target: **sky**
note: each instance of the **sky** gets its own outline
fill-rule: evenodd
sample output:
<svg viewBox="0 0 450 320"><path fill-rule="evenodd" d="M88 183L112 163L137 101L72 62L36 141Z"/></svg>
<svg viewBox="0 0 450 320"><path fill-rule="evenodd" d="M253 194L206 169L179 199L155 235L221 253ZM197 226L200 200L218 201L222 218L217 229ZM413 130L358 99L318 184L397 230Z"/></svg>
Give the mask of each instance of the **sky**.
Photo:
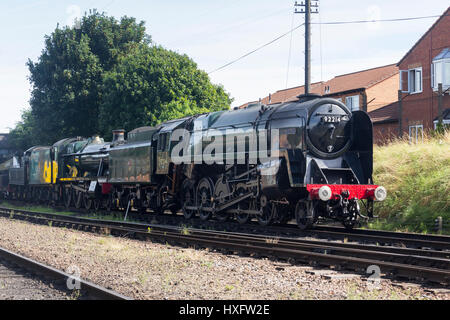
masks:
<svg viewBox="0 0 450 320"><path fill-rule="evenodd" d="M200 69L210 72L284 34L304 21L304 14L294 14L294 0L173 0L169 1L153 0L85 0L81 1L65 0L0 0L0 102L0 132L8 132L20 119L21 111L29 108L30 91L29 74L26 63L29 59L36 62L44 46L44 35L50 35L57 25L73 25L75 18L94 8L117 18L127 15L146 22L147 32L155 43L180 53L189 55L198 65ZM409 21L335 25L312 25L312 82L328 80L335 76L398 62L438 18ZM304 27L224 69L210 74L213 83L222 84L234 100L232 105L236 106L262 98L275 91L304 84ZM320 14L313 15L312 23L340 21L389 19L441 15L449 6L448 0L434 0L426 2L414 0L340 0L320 0Z"/></svg>

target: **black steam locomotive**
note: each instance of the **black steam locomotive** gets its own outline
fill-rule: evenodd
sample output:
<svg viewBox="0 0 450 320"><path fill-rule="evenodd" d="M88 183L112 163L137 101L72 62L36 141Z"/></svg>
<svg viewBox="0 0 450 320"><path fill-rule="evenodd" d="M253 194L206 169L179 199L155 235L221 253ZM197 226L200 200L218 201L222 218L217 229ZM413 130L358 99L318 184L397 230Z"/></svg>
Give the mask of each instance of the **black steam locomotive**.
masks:
<svg viewBox="0 0 450 320"><path fill-rule="evenodd" d="M175 214L181 210L187 220L197 215L203 220L214 218L220 221L235 219L243 225L255 217L260 224L285 223L295 218L301 229L310 228L321 216L342 222L345 227L353 228L361 216L360 203L366 205L368 217L373 217L373 202L386 199L386 190L372 183L373 151L372 124L368 115L362 111L350 112L346 106L337 100L315 96L301 96L299 101L269 106L257 104L243 109L210 113L167 122L157 127L142 127L129 132L126 141L123 129L113 132L113 142L107 143L97 136L89 139L75 138L62 140L52 146L30 148L9 170L9 181L2 180L5 196L17 199L66 204L64 206L99 210L134 209L144 214L149 209L159 214L169 211Z"/></svg>

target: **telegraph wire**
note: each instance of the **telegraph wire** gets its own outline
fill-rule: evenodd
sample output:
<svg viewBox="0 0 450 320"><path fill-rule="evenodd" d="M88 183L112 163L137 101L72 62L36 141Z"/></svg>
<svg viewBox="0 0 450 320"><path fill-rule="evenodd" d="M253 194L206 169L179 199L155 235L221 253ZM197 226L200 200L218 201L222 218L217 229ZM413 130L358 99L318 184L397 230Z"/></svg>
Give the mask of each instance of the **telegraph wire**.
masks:
<svg viewBox="0 0 450 320"><path fill-rule="evenodd" d="M414 17L406 18L389 19L371 20L366 20L346 21L324 22L315 22L317 23L312 22L311 24L318 25L334 25L357 24L367 23L382 22L396 22L417 20L434 18L438 18L444 16L450 16L448 15L435 15L431 16ZM280 36L265 44L236 59L218 68L208 72L208 75L224 69L229 66L249 56L281 39L295 31L301 27L305 25L305 23L303 23L296 27Z"/></svg>
<svg viewBox="0 0 450 320"><path fill-rule="evenodd" d="M216 69L207 74L211 74L221 70L239 61L264 48L281 39L290 34L301 27L305 25L304 23L287 32L282 35L263 45L240 57Z"/></svg>
<svg viewBox="0 0 450 320"><path fill-rule="evenodd" d="M289 49L288 62L287 68L286 83L286 89L288 88L288 84L289 76L290 66L291 60L292 50L293 32L291 32L290 43ZM292 13L292 17L291 30L293 29L294 23L295 13Z"/></svg>
<svg viewBox="0 0 450 320"><path fill-rule="evenodd" d="M325 22L313 23L310 24L321 25L334 25L355 24L367 23L382 22L395 22L408 21L426 19L434 18L438 18L444 15L434 15L432 16L424 16L418 17L402 18L390 19L370 20L345 21Z"/></svg>

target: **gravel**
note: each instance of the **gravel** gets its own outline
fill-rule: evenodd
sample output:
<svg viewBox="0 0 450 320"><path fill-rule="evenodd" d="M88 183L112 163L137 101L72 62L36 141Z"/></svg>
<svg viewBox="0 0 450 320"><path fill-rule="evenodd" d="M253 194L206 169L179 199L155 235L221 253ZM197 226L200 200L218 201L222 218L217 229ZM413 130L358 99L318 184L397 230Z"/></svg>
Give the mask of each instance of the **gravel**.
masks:
<svg viewBox="0 0 450 320"><path fill-rule="evenodd" d="M346 279L339 276L326 279L321 272L311 274L311 268L282 262L246 256L228 255L206 249L182 248L169 245L101 235L54 227L34 224L0 217L0 246L64 271L77 268L81 271L81 277L102 286L116 291L135 299L191 299L195 300L214 299L274 299L278 300L295 299L370 299L374 300L401 299L450 299L450 290L439 290L382 279L380 285L376 288L364 278L357 277ZM340 274L331 271L324 274Z"/></svg>

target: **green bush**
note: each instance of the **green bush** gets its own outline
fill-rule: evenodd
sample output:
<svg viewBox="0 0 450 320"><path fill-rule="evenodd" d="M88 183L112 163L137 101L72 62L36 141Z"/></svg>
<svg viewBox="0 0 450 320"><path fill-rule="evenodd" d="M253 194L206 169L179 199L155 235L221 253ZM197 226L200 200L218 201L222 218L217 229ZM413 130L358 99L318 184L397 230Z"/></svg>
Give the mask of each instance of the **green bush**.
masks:
<svg viewBox="0 0 450 320"><path fill-rule="evenodd" d="M381 218L368 226L389 230L396 230L427 233L434 233L435 219L440 216L443 218L443 233L450 234L450 131L445 134L425 137L423 143L411 144L404 140L398 140L388 145L374 147L374 180L377 184L382 185L388 190L388 197L385 202L376 204L376 212Z"/></svg>

